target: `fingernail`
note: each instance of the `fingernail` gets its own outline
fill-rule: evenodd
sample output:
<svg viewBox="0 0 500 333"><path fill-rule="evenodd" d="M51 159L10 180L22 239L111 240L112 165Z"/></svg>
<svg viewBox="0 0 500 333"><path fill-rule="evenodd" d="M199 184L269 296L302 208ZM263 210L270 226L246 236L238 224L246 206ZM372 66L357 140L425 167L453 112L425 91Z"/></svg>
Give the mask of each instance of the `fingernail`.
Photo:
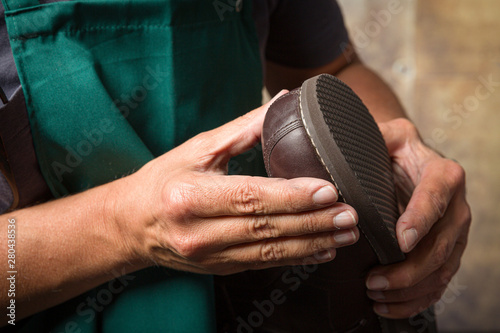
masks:
<svg viewBox="0 0 500 333"><path fill-rule="evenodd" d="M351 244L355 242L356 240L356 236L353 230L344 230L340 231L336 231L334 235L334 239L337 243L342 245L347 244Z"/></svg>
<svg viewBox="0 0 500 333"><path fill-rule="evenodd" d="M337 229L346 228L350 228L355 227L357 223L353 214L349 211L345 211L334 217L334 224Z"/></svg>
<svg viewBox="0 0 500 333"><path fill-rule="evenodd" d="M406 251L408 251L413 248L413 247L417 241L418 237L418 234L416 229L414 228L410 228L412 229L405 230L403 233L404 242L405 242Z"/></svg>
<svg viewBox="0 0 500 333"><path fill-rule="evenodd" d="M385 314L389 313L389 311L387 305L382 303L378 303L374 305L374 311L379 314Z"/></svg>
<svg viewBox="0 0 500 333"><path fill-rule="evenodd" d="M367 296L373 300L385 300L385 297L383 292L379 291L367 291Z"/></svg>
<svg viewBox="0 0 500 333"><path fill-rule="evenodd" d="M320 261L324 261L331 260L333 257L332 252L335 250L330 249L328 250L324 250L319 252L314 255L315 258Z"/></svg>
<svg viewBox="0 0 500 333"><path fill-rule="evenodd" d="M337 194L333 188L332 186L324 186L314 193L313 197L313 201L317 204L322 205L332 204L336 202L338 198Z"/></svg>
<svg viewBox="0 0 500 333"><path fill-rule="evenodd" d="M381 290L385 290L388 288L389 284L388 280L384 276L378 275L374 275L369 277L366 284L368 289L376 291Z"/></svg>

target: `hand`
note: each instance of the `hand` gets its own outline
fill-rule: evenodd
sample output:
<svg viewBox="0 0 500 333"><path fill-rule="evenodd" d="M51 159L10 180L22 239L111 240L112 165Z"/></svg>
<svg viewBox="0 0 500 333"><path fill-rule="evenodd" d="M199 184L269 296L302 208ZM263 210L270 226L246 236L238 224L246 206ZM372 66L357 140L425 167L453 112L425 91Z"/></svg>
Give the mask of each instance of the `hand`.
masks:
<svg viewBox="0 0 500 333"><path fill-rule="evenodd" d="M369 274L367 280L368 296L375 301L374 310L382 316L390 318L407 318L421 312L440 299L450 281L459 268L460 260L466 246L471 217L470 210L465 197L465 171L456 163L441 156L423 144L413 124L405 118L379 124L387 144L393 162L400 199L406 199L406 208L397 223L396 229L399 245L407 255L407 259L403 262L391 265L375 267Z"/></svg>
<svg viewBox="0 0 500 333"><path fill-rule="evenodd" d="M309 178L300 178L291 180L244 176L226 176L228 162L231 157L240 154L253 147L259 141L267 104L219 128L200 134L146 165L136 173L123 179L116 191L115 212L126 241L139 256L154 263L180 270L212 274L230 274L250 269L260 269L277 266L302 264L304 259L311 257L317 263L331 261L335 256L336 248L354 243L358 239L357 216L353 208L341 203L336 203L338 195L333 185L326 181Z"/></svg>

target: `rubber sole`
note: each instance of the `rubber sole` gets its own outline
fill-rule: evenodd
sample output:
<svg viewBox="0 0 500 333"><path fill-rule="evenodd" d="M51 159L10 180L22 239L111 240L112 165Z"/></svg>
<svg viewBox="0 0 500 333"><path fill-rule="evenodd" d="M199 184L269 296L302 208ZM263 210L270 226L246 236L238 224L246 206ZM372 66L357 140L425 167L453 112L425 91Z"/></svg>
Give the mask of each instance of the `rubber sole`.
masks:
<svg viewBox="0 0 500 333"><path fill-rule="evenodd" d="M359 217L359 227L373 249L381 264L389 264L404 260L405 256L400 249L395 234L395 225L398 215L390 160L381 134L373 118L357 95L345 83L330 75L321 75L303 83L300 97L301 115L307 133L320 159L345 202L355 208Z"/></svg>

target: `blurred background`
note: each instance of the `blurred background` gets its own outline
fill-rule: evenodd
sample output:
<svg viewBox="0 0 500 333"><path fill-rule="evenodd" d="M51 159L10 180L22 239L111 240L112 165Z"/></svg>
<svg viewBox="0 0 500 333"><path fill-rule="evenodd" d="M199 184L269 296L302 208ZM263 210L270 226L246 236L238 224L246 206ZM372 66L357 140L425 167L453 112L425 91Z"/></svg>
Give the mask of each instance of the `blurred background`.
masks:
<svg viewBox="0 0 500 333"><path fill-rule="evenodd" d="M455 159L467 170L468 197L473 213L473 221L467 249L463 257L461 268L442 299L436 306L438 325L443 332L500 332L500 225L499 221L500 211L500 107L500 0L339 0L353 44L366 64L380 74L394 89L427 143L448 157Z"/></svg>

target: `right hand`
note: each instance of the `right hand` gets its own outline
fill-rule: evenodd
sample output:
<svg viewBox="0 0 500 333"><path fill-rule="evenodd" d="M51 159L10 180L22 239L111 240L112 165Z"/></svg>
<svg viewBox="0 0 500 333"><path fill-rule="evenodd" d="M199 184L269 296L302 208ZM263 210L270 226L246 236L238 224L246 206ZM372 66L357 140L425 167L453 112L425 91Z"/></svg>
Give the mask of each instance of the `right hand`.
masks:
<svg viewBox="0 0 500 333"><path fill-rule="evenodd" d="M353 208L343 203L337 203L338 194L333 185L327 181L311 178L283 179L227 175L227 164L230 158L244 152L254 146L260 139L262 125L269 103L241 117L214 130L202 133L147 164L135 174L115 182L116 190L111 201L114 206L115 215L125 242L141 258L155 264L189 272L224 275L252 269L261 269L278 266L303 264L304 259L318 263L327 262L335 258L336 248L355 243L360 235L356 227L357 215Z"/></svg>

